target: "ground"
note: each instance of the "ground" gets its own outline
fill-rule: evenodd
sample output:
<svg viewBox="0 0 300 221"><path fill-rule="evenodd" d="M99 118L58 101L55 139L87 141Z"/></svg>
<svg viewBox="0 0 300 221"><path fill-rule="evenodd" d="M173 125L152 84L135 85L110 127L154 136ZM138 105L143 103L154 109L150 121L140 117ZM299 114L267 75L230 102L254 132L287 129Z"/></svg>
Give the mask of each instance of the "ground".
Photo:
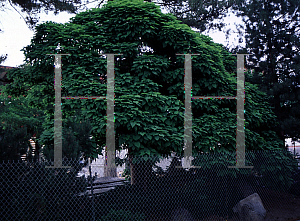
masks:
<svg viewBox="0 0 300 221"><path fill-rule="evenodd" d="M265 208L267 212L265 219L265 221L300 221L300 197L291 194L272 191L263 189L264 190L259 190L258 193L262 199ZM236 217L229 219L224 218L216 216L213 215L202 221L238 221L240 220Z"/></svg>

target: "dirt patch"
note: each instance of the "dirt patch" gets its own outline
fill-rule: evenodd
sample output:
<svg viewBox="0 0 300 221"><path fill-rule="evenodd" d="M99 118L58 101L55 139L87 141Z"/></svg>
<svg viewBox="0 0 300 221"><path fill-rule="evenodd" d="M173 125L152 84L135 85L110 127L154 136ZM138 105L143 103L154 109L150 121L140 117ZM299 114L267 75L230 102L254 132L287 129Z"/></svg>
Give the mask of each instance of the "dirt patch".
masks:
<svg viewBox="0 0 300 221"><path fill-rule="evenodd" d="M263 201L265 209L267 210L266 221L285 221L289 220L291 221L300 220L300 197L287 193L285 193L277 192L265 189L262 189L258 191L258 193Z"/></svg>
<svg viewBox="0 0 300 221"><path fill-rule="evenodd" d="M287 193L282 193L262 188L257 191L261 198L263 202L265 208L267 212L265 219L265 221L296 221L300 220L300 197ZM233 217L228 219L214 215L212 215L201 221L239 221L238 216ZM199 221L201 220L196 220Z"/></svg>
<svg viewBox="0 0 300 221"><path fill-rule="evenodd" d="M300 197L287 193L278 192L270 190L263 188L256 190L263 202L264 207L267 212L265 219L265 221L300 221ZM235 216L230 218L222 217L216 215L212 215L206 218L201 220L197 219L194 221L239 221L238 215L236 213ZM149 220L161 221L169 220L169 216L161 219L154 218Z"/></svg>

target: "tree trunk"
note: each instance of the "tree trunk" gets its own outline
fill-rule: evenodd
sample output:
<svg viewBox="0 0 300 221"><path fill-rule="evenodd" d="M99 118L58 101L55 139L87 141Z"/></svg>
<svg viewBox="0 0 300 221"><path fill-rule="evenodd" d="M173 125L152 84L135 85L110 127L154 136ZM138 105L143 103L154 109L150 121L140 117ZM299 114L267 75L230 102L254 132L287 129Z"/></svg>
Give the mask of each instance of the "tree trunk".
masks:
<svg viewBox="0 0 300 221"><path fill-rule="evenodd" d="M135 157L128 151L129 155L130 170L131 178L131 185L135 185L136 187L140 188L145 192L147 192L149 190L151 182L152 166L151 162L147 161L145 163L145 161L138 163L134 163L133 161Z"/></svg>
<svg viewBox="0 0 300 221"><path fill-rule="evenodd" d="M35 161L40 162L40 146L36 139L35 140L35 156L34 154Z"/></svg>
<svg viewBox="0 0 300 221"><path fill-rule="evenodd" d="M113 153L111 153L107 151L107 147L105 147L105 155L104 172L104 177L117 177L117 169L115 163L115 156L116 156L115 152ZM109 165L109 159L113 160L112 162L112 166ZM113 166L115 167L112 167Z"/></svg>
<svg viewBox="0 0 300 221"><path fill-rule="evenodd" d="M133 156L131 155L129 155L130 170L131 184L131 185L135 185L136 184L135 179L135 168L136 168L134 164L133 163Z"/></svg>

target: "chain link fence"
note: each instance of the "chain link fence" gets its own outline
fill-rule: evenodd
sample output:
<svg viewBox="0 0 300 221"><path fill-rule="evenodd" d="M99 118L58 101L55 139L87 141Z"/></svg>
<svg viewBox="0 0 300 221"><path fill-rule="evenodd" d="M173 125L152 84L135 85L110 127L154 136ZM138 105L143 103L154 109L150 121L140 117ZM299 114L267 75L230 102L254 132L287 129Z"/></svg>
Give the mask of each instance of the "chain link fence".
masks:
<svg viewBox="0 0 300 221"><path fill-rule="evenodd" d="M297 176L297 163L290 153L285 151L265 152L246 152L246 165L255 167L251 169L232 169L227 166L235 166L235 153L194 154L192 164L196 167L188 169L182 167L184 158L175 156L169 160L161 160L157 157L143 157L117 158L116 163L124 168L122 177L101 177L97 174L106 174L101 172L95 174L91 171L102 170L104 165L95 165L90 166L76 160L65 160L62 164L70 168L47 168L52 162L18 162L12 161L0 162L0 191L1 197L0 214L1 220L42 220L57 221L62 220L121 221L162 220L166 221L185 220L207 220L214 215L223 220L233 219L238 216L233 212L233 208L239 201L255 192L259 194L264 204L272 200L267 197L266 191L285 192L291 191L295 185L299 185L300 180ZM89 175L78 176L84 167L89 169ZM300 194L297 187L293 194ZM162 162L168 163L170 165L162 165Z"/></svg>

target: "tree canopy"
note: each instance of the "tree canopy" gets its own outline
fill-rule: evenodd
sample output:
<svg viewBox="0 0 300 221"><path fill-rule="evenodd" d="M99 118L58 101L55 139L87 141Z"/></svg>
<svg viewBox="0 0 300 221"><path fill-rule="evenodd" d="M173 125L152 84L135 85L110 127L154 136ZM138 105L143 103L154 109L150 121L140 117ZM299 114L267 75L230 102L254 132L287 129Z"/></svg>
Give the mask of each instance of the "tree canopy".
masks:
<svg viewBox="0 0 300 221"><path fill-rule="evenodd" d="M213 42L211 38L192 31L187 25L183 24L170 14L163 14L155 4L141 1L114 0L100 9L92 9L77 15L65 24L47 22L36 27L36 33L30 44L24 50L29 71L23 73L11 71L9 76L15 80L6 89L9 94L25 93L32 98L32 105L44 111L47 115L44 125L45 130L42 143L47 144L45 148L53 148L53 119L54 115L53 60L48 54L58 53L55 49L59 43L63 49L59 52L71 54L62 58L62 96L105 96L107 91L106 80L106 62L105 53L124 54L115 58L115 121L116 149L128 148L130 155L168 155L173 151L183 154L184 114L184 56L176 56L176 53L200 53L200 56L194 56L192 69L193 77L192 96L236 96L236 59L220 45ZM223 99L207 100L192 100L193 120L193 151L236 151L236 101ZM251 150L280 148L279 140L270 125L276 124L275 117L263 93L255 86L246 82L245 89L246 96L245 111L245 119L246 149ZM91 134L94 138L100 152L105 145L106 117L106 100L62 100L63 119L74 116L89 120L92 126ZM97 152L93 152L92 156L97 157ZM77 109L80 114L74 114ZM100 81L100 76L105 81Z"/></svg>

